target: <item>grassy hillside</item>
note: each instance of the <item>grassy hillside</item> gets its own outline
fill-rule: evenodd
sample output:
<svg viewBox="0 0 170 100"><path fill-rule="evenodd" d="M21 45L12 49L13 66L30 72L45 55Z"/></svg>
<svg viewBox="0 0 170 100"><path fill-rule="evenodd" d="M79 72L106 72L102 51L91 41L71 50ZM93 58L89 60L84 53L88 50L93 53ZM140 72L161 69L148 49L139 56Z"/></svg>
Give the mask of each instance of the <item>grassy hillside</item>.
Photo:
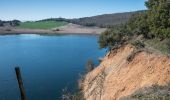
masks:
<svg viewBox="0 0 170 100"><path fill-rule="evenodd" d="M36 22L26 22L20 23L20 25L16 27L18 28L22 28L35 29L49 29L57 27L63 26L67 24L67 22L61 21L40 21Z"/></svg>
<svg viewBox="0 0 170 100"><path fill-rule="evenodd" d="M144 12L142 11L137 11L133 12L128 12L122 13L108 14L100 15L96 16L88 17L73 19L57 18L53 18L41 20L39 21L64 21L76 24L87 26L91 26L106 27L111 27L117 25L123 24L127 22L130 18L133 15L140 12Z"/></svg>

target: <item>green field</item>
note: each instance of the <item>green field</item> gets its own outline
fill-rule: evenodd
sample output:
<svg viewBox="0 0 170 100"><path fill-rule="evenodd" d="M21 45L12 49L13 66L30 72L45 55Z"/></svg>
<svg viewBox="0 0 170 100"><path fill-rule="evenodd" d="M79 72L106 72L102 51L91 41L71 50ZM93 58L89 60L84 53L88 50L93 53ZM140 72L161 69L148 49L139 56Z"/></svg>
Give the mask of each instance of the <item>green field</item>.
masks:
<svg viewBox="0 0 170 100"><path fill-rule="evenodd" d="M17 28L21 28L34 29L49 29L58 27L63 26L69 23L62 21L41 21L39 22L25 22L21 23L18 27L17 25Z"/></svg>

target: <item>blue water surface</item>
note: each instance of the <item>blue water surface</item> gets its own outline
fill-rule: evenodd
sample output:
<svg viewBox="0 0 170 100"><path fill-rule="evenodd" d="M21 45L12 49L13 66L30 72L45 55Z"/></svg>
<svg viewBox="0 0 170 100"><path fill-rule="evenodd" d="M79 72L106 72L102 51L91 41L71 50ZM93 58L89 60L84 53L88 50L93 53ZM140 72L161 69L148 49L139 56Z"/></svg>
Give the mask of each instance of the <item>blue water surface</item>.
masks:
<svg viewBox="0 0 170 100"><path fill-rule="evenodd" d="M98 46L98 36L86 35L70 35L48 36L44 36L32 34L23 34L21 35L10 35L0 36L0 100L20 100L20 94L17 82L14 68L18 66L20 67L23 79L25 90L26 90L27 100L60 100L61 94L62 94L62 90L66 87L73 89L76 87L77 80L80 72L82 74L85 70L85 65L88 59L92 59L97 66L99 63L97 58L104 56L106 50L100 50Z"/></svg>

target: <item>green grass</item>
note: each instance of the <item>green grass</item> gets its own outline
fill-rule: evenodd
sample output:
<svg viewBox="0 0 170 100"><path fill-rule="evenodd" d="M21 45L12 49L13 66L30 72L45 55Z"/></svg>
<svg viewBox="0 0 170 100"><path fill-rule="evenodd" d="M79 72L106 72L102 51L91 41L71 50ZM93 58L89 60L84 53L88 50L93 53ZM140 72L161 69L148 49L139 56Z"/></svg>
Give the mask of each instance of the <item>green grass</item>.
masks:
<svg viewBox="0 0 170 100"><path fill-rule="evenodd" d="M67 24L67 22L61 21L43 21L39 22L25 22L21 23L18 27L17 25L17 28L21 28L34 29L50 29L58 27L63 26Z"/></svg>

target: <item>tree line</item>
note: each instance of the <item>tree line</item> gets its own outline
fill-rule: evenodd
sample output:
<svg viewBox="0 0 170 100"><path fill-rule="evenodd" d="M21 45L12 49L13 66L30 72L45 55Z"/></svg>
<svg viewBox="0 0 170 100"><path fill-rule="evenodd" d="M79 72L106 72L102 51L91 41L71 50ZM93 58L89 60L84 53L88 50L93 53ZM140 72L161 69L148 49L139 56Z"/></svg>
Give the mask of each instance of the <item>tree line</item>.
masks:
<svg viewBox="0 0 170 100"><path fill-rule="evenodd" d="M8 21L4 21L0 20L0 24L1 28L3 26L16 26L20 25L21 21L17 20Z"/></svg>

